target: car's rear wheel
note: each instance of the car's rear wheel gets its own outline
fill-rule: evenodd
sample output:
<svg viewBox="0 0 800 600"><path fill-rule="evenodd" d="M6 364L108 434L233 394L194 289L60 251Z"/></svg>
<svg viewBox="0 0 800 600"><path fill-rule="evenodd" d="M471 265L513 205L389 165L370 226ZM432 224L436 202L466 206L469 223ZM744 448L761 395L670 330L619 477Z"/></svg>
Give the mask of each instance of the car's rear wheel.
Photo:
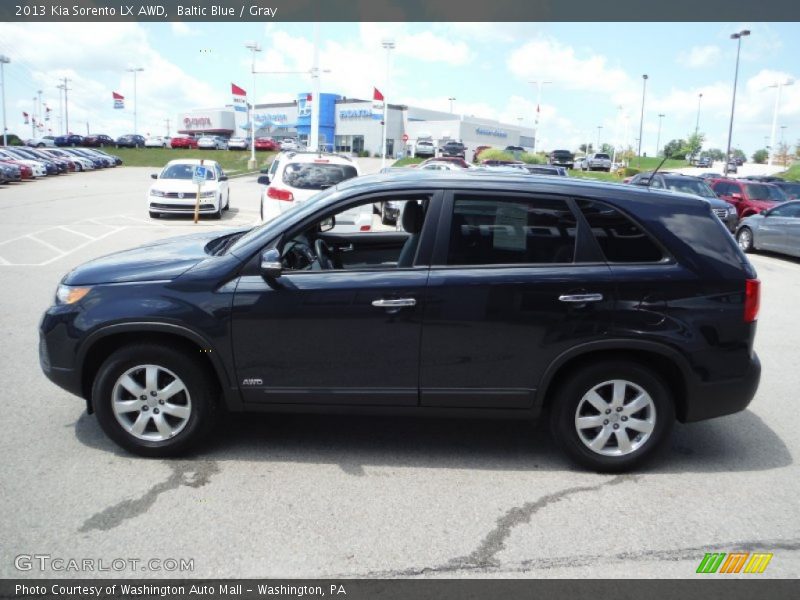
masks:
<svg viewBox="0 0 800 600"><path fill-rule="evenodd" d="M601 472L621 472L637 467L659 449L668 436L675 419L674 404L668 388L654 372L639 364L620 360L598 362L577 370L556 392L550 416L551 430L556 441L571 458L582 466Z"/></svg>
<svg viewBox="0 0 800 600"><path fill-rule="evenodd" d="M118 349L101 366L92 388L92 400L99 423L107 435L126 450L148 457L167 457L183 453L210 432L216 419L218 387L199 363L174 348L150 344L141 344Z"/></svg>
<svg viewBox="0 0 800 600"><path fill-rule="evenodd" d="M749 227L742 227L736 235L737 242L741 250L747 253L754 251L753 241L753 237L752 232Z"/></svg>

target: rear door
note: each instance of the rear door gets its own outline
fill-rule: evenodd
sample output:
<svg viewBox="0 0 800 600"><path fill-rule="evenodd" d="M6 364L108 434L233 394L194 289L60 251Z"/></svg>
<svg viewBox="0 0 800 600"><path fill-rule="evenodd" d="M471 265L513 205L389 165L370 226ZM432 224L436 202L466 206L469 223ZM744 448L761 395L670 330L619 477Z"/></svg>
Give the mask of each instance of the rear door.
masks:
<svg viewBox="0 0 800 600"><path fill-rule="evenodd" d="M532 407L536 388L544 371L558 355L580 343L602 339L610 329L614 300L609 268L584 242L588 232L579 233L572 199L526 193L455 191L447 194L442 212L428 285L420 359L420 400L421 406L519 409Z"/></svg>

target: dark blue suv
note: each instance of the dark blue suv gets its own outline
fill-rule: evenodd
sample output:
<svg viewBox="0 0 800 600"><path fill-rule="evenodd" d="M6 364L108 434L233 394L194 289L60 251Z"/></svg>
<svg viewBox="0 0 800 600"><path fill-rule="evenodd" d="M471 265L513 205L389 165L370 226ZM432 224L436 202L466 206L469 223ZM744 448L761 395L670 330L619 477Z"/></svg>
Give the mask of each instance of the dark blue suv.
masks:
<svg viewBox="0 0 800 600"><path fill-rule="evenodd" d="M674 421L691 422L741 411L749 404L758 386L761 365L752 349L761 290L753 268L706 203L695 197L630 186L584 182L569 178L464 171L460 172L413 172L357 178L340 183L251 231L207 232L154 243L91 261L67 273L41 323L40 361L49 379L85 400L107 434L125 449L147 456L169 456L185 451L211 430L221 411L338 412L549 419L555 439L573 459L592 470L619 471L634 467L663 445ZM354 232L348 220L360 204L399 203L401 228L382 228L378 222Z"/></svg>

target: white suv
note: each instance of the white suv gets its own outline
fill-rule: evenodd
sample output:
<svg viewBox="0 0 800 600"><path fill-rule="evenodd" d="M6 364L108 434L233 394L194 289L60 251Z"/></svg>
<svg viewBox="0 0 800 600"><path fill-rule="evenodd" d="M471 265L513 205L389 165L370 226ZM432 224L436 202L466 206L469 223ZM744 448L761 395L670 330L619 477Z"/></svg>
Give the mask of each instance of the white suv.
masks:
<svg viewBox="0 0 800 600"><path fill-rule="evenodd" d="M357 164L347 157L335 154L311 152L283 152L275 157L266 175L259 176L258 182L266 187L261 191L260 210L261 222L267 221L297 204L305 202L321 191L337 184L342 181L356 177L360 174ZM368 231L372 230L372 210L370 204L338 215L335 230L343 232Z"/></svg>

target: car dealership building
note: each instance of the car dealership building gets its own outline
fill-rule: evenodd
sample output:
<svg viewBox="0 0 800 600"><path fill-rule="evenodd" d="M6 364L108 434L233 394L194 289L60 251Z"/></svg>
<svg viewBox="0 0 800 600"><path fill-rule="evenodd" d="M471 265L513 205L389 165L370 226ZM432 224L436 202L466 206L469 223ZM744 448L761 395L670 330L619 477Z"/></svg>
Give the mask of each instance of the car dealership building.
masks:
<svg viewBox="0 0 800 600"><path fill-rule="evenodd" d="M529 148L533 146L533 130L517 124L508 124L493 120L389 103L387 113L387 155L400 156L413 153L415 143L419 140L431 140L438 147L449 140L462 141L468 149L467 158L471 159L472 153L477 146L505 147L509 145ZM382 114L374 112L372 101L342 97L335 94L321 93L320 99L319 141L328 149L339 152L354 153L365 151L375 155L381 152L383 129ZM256 137L265 136L277 138L294 137L306 143L310 132L311 108L307 93L300 93L293 102L256 105L254 112ZM230 106L221 108L194 109L178 115L179 133L195 135L210 134L228 137L251 135L247 112L236 112Z"/></svg>

